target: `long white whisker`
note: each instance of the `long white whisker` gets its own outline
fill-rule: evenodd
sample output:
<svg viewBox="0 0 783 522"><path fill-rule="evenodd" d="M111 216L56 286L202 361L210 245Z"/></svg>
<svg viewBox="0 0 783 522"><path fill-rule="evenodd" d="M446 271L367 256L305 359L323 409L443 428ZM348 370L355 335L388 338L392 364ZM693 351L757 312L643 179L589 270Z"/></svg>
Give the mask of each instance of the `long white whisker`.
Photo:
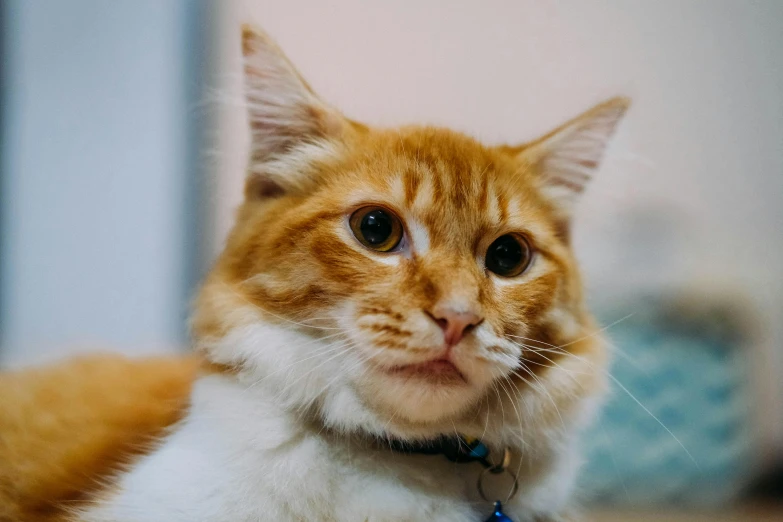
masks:
<svg viewBox="0 0 783 522"><path fill-rule="evenodd" d="M609 372L602 368L598 368L586 359L570 352L563 350L538 349L539 353L540 351L551 352L566 356L573 357L588 365L595 370L600 372L610 379L625 393L669 434L685 452L691 461L696 465L697 469L701 469L698 463L691 453L674 433L655 415L642 403L614 376Z"/></svg>
<svg viewBox="0 0 783 522"><path fill-rule="evenodd" d="M520 368L524 370L538 383L541 390L547 397L553 406L561 422L561 424L564 430L566 429L564 420L561 415L558 407L553 398L545 386L540 380L524 363L525 362L520 361L521 363ZM521 378L521 376L516 372L512 372L516 375Z"/></svg>
<svg viewBox="0 0 783 522"><path fill-rule="evenodd" d="M613 380L627 395L647 413L672 437L685 452L697 468L697 469L701 470L699 464L690 452L673 432L655 415L634 396L620 381L610 374L607 374L609 378Z"/></svg>
<svg viewBox="0 0 783 522"><path fill-rule="evenodd" d="M509 398L514 406L517 416L520 429L519 440L524 446L529 447L529 443L525 440L524 436L524 427L522 421L522 417L519 411L516 407L516 401L512 398L510 393L507 390L506 392L509 396ZM516 474L518 477L521 470L523 459L521 455L520 456L519 463L516 472ZM514 387L513 384L508 376L504 376L504 380L508 381L510 387L513 391ZM523 397L521 392L517 391L517 398L522 399Z"/></svg>
<svg viewBox="0 0 783 522"><path fill-rule="evenodd" d="M577 343L599 334L620 323L621 322L626 320L635 315L635 311L625 316L589 334L559 346L558 348L563 348Z"/></svg>

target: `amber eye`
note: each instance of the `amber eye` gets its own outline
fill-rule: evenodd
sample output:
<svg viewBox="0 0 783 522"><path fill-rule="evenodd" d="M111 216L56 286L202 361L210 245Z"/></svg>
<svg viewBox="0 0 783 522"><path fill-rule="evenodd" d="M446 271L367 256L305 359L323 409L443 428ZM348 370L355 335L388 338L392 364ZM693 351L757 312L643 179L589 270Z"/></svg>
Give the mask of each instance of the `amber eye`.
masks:
<svg viewBox="0 0 783 522"><path fill-rule="evenodd" d="M362 244L371 249L382 252L388 252L394 249L400 242L403 230L399 218L383 207L363 207L355 212L350 216L350 226L355 236Z"/></svg>
<svg viewBox="0 0 783 522"><path fill-rule="evenodd" d="M496 274L506 277L512 277L521 274L529 266L532 255L531 247L527 241L520 236L513 234L507 234L497 238L489 247L486 254L485 264L488 269Z"/></svg>

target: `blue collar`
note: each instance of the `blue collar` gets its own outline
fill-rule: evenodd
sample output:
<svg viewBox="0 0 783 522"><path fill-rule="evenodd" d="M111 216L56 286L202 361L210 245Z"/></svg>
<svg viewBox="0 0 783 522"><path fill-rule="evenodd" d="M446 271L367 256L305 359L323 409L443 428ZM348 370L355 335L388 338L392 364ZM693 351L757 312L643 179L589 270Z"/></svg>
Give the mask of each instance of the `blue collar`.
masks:
<svg viewBox="0 0 783 522"><path fill-rule="evenodd" d="M486 468L494 467L487 459L490 451L481 440L460 436L442 436L435 439L412 442L391 439L389 443L391 449L400 453L432 455L442 455L452 462L463 463L479 462Z"/></svg>

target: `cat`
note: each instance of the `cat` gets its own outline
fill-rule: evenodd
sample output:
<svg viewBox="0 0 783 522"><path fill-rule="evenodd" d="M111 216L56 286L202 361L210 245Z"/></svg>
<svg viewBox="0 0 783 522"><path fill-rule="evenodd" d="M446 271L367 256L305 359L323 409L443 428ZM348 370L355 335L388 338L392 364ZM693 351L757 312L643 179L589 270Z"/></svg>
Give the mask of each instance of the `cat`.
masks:
<svg viewBox="0 0 783 522"><path fill-rule="evenodd" d="M565 519L573 515L573 484L580 463L579 436L597 407L605 387L607 353L598 328L585 306L579 272L570 243L570 223L575 205L630 103L624 97L608 100L536 140L517 146L487 146L452 130L418 125L383 130L352 121L319 98L268 36L247 25L241 30L247 107L252 139L244 199L224 248L196 298L191 322L196 356L177 359L128 360L109 356L87 358L0 376L0 519L92 522L389 521L470 522L485 520L498 498L506 515L517 522ZM483 464L501 472L487 480L480 462L454 463L443 455L416 450L435 447L436 441L476 445L490 451Z"/></svg>

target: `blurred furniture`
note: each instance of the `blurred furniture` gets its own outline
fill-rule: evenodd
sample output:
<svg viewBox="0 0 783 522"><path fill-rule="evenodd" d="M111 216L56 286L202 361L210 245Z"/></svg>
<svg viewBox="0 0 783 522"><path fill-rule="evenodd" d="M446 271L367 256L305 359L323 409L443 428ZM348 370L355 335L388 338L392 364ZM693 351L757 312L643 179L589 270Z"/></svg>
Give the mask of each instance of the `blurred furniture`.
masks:
<svg viewBox="0 0 783 522"><path fill-rule="evenodd" d="M608 330L608 335L615 347L612 394L587 440L589 458L582 477L582 495L592 503L603 505L654 505L719 506L735 498L751 479L755 454L750 419L751 390L738 315L730 306L696 298L685 305L681 300L647 299L620 308L625 312L606 314L607 319L616 319L629 312L635 313Z"/></svg>

